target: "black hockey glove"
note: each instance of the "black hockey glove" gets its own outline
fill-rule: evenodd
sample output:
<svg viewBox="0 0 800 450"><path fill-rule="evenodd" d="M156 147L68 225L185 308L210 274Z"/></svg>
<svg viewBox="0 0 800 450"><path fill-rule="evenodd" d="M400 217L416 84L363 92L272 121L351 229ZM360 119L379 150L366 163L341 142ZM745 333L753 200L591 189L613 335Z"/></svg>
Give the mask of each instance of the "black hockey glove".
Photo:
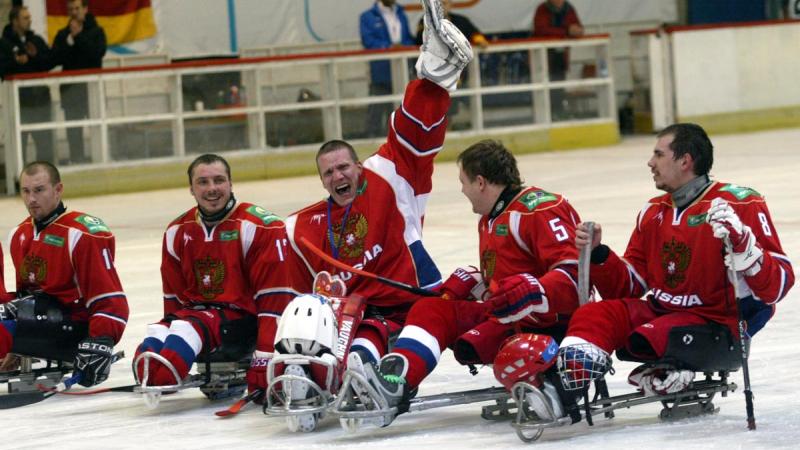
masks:
<svg viewBox="0 0 800 450"><path fill-rule="evenodd" d="M11 320L15 320L17 316L17 311L16 300L5 303L0 303L0 321Z"/></svg>
<svg viewBox="0 0 800 450"><path fill-rule="evenodd" d="M0 320L17 320L17 314L18 304L24 300L24 298L15 298L15 299L5 303L0 303Z"/></svg>
<svg viewBox="0 0 800 450"><path fill-rule="evenodd" d="M74 370L81 373L82 377L79 384L83 386L88 387L101 383L107 379L110 371L110 366L112 362L114 341L109 337L103 336L94 338L89 337L85 339L78 344L78 351L74 361Z"/></svg>

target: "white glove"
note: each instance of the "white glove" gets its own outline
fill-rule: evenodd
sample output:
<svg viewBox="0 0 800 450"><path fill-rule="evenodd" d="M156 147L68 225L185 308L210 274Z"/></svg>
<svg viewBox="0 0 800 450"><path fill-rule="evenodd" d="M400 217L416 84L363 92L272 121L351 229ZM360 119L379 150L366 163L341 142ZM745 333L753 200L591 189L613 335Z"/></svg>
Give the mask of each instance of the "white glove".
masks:
<svg viewBox="0 0 800 450"><path fill-rule="evenodd" d="M687 370L680 370L651 367L644 365L638 367L632 371L628 378L629 384L635 386L641 390L646 396L671 394L685 390L690 386L694 378L694 372Z"/></svg>
<svg viewBox="0 0 800 450"><path fill-rule="evenodd" d="M755 275L760 270L763 252L758 245L750 227L742 223L739 217L727 201L721 198L714 198L708 212L707 221L712 227L714 236L720 239L730 241L732 248L732 254L726 254L725 259L726 266L738 272L743 272L749 276Z"/></svg>
<svg viewBox="0 0 800 450"><path fill-rule="evenodd" d="M443 18L443 10L439 0L422 0L425 9L423 42L420 55L415 66L419 78L427 79L446 89L451 92L455 90L462 70L473 58L472 48L467 38L448 20Z"/></svg>

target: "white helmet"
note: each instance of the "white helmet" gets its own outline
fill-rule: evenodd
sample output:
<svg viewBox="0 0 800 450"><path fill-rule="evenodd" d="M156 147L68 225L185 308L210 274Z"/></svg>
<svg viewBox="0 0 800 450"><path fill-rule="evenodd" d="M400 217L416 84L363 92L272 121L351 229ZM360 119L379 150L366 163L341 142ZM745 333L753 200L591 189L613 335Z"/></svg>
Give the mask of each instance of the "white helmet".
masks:
<svg viewBox="0 0 800 450"><path fill-rule="evenodd" d="M325 352L335 353L338 334L338 329L334 312L329 301L326 297L315 294L305 294L296 297L288 305L280 318L274 344L277 352L282 353L300 354L312 356L318 356Z"/></svg>

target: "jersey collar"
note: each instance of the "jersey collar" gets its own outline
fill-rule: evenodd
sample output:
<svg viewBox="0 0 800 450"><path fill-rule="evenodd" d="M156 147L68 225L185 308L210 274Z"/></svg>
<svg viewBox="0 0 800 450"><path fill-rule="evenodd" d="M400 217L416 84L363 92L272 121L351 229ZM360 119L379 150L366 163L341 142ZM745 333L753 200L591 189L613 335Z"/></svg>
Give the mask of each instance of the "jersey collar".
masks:
<svg viewBox="0 0 800 450"><path fill-rule="evenodd" d="M66 209L63 202L59 202L58 206L49 214L41 220L33 220L35 233L37 234L43 230L46 227L52 223L62 214L66 211Z"/></svg>
<svg viewBox="0 0 800 450"><path fill-rule="evenodd" d="M514 186L506 186L499 196L496 202L492 208L488 218L492 220L499 216L503 212L516 196L522 189L522 187Z"/></svg>
<svg viewBox="0 0 800 450"><path fill-rule="evenodd" d="M671 193L671 197L677 208L682 209L692 203L711 183L711 181L707 175L702 175L695 178Z"/></svg>

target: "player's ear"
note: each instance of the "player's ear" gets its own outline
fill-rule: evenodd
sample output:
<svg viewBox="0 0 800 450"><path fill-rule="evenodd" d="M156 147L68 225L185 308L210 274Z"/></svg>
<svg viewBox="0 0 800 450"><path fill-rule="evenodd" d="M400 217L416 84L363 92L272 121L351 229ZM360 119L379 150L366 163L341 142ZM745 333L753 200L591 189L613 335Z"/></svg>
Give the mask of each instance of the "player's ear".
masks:
<svg viewBox="0 0 800 450"><path fill-rule="evenodd" d="M487 180L481 175L476 175L475 180L477 184L479 189L481 190L485 189L485 188L487 184Z"/></svg>

